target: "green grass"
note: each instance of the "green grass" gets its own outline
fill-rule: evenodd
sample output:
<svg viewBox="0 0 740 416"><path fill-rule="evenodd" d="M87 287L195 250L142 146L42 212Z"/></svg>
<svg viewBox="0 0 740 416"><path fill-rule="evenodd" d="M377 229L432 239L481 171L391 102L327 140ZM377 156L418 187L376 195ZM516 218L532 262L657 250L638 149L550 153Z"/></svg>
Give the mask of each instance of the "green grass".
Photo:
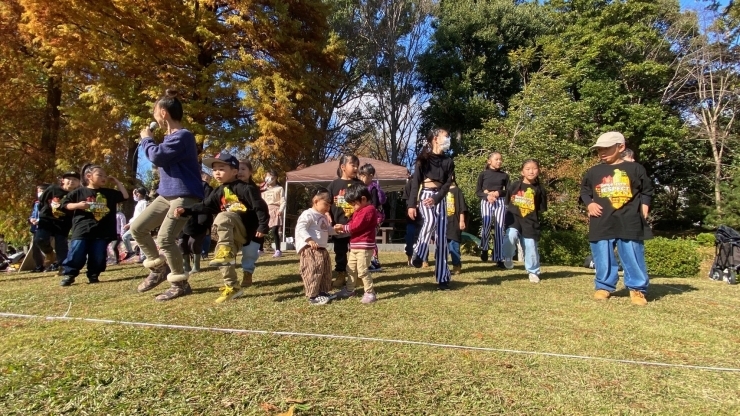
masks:
<svg viewBox="0 0 740 416"><path fill-rule="evenodd" d="M138 415L143 414L274 415L298 400L296 415L376 415L609 414L740 415L740 374L491 352L347 340L175 330L73 321L0 318L0 414ZM404 255L382 254L385 271L375 274L379 301L367 307L352 299L311 308L304 299L295 255L261 259L248 297L219 305L213 304L221 281L217 271L210 270L191 277L194 295L166 303L156 303L152 294L139 294L134 290L145 272L137 266L111 267L99 285L76 284L68 288L59 287L57 276L9 272L0 276L0 312L55 316L81 317L215 327L337 334L719 367L740 367L739 287L707 280L706 273L691 279L653 278L646 308L631 306L626 291L604 303L591 300L593 271L579 268L544 267L542 284L532 285L521 268L502 272L466 256L463 274L455 278L453 292L436 292L431 271L406 268Z"/></svg>

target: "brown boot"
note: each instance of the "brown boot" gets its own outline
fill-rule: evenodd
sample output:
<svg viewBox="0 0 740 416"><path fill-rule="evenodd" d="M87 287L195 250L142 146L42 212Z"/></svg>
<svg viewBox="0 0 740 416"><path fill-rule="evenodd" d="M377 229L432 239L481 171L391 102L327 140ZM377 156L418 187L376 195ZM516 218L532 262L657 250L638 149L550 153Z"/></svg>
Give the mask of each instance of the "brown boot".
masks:
<svg viewBox="0 0 740 416"><path fill-rule="evenodd" d="M167 276L170 272L169 266L165 263L164 265L154 269L151 269L150 274L141 282L137 288L138 293L143 293L150 290L154 288L160 284L165 281Z"/></svg>
<svg viewBox="0 0 740 416"><path fill-rule="evenodd" d="M631 303L634 305L640 306L644 306L648 304L648 303L645 297L645 294L639 291L635 290L630 290L630 295Z"/></svg>
<svg viewBox="0 0 740 416"><path fill-rule="evenodd" d="M454 275L460 275L462 270L461 265L454 266L454 264L452 268L452 274Z"/></svg>
<svg viewBox="0 0 740 416"><path fill-rule="evenodd" d="M245 289L251 286L252 286L253 282L252 277L253 279L253 275L252 273L247 271L243 271L243 278L241 284L241 288Z"/></svg>
<svg viewBox="0 0 740 416"><path fill-rule="evenodd" d="M335 279L332 285L332 287L337 289L342 288L345 286L347 274L346 272L341 272L335 271L334 273L334 277Z"/></svg>
<svg viewBox="0 0 740 416"><path fill-rule="evenodd" d="M607 290L599 289L594 292L594 299L599 300L606 300L610 298L611 294Z"/></svg>
<svg viewBox="0 0 740 416"><path fill-rule="evenodd" d="M171 282L171 287L169 288L163 293L157 296L156 296L155 300L160 301L166 301L174 299L183 296L187 295L192 294L192 289L187 281L181 281L177 282Z"/></svg>

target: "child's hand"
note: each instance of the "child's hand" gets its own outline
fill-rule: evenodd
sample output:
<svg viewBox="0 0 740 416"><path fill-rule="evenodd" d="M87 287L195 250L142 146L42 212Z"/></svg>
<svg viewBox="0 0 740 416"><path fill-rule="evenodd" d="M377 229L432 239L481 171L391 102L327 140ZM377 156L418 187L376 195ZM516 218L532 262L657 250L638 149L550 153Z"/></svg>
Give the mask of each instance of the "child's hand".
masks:
<svg viewBox="0 0 740 416"><path fill-rule="evenodd" d="M86 201L82 201L78 203L77 203L74 209L76 209L87 210L90 206L90 204Z"/></svg>
<svg viewBox="0 0 740 416"><path fill-rule="evenodd" d="M310 240L307 242L311 249L315 250L319 249L319 245L314 241L312 240Z"/></svg>
<svg viewBox="0 0 740 416"><path fill-rule="evenodd" d="M407 214L411 220L416 220L416 209L414 208L409 208L408 207Z"/></svg>
<svg viewBox="0 0 740 416"><path fill-rule="evenodd" d="M333 226L335 227L334 228L335 232L339 233L343 233L344 231L344 226L341 224L337 224Z"/></svg>
<svg viewBox="0 0 740 416"><path fill-rule="evenodd" d="M264 234L258 231L255 233L255 237L260 238L264 236Z"/></svg>
<svg viewBox="0 0 740 416"><path fill-rule="evenodd" d="M110 176L108 176L107 179L117 183L119 182L117 178Z"/></svg>
<svg viewBox="0 0 740 416"><path fill-rule="evenodd" d="M185 210L184 208L180 207L179 207L175 210L174 215L174 217L177 218L179 218L184 214Z"/></svg>
<svg viewBox="0 0 740 416"><path fill-rule="evenodd" d="M462 231L466 229L465 223L466 222L461 220L459 223L459 229Z"/></svg>
<svg viewBox="0 0 740 416"><path fill-rule="evenodd" d="M493 203L495 202L497 198L494 194L493 192L487 194L487 200L489 203Z"/></svg>
<svg viewBox="0 0 740 416"><path fill-rule="evenodd" d="M434 199L432 198L427 198L421 203L425 206L430 207L434 206Z"/></svg>
<svg viewBox="0 0 740 416"><path fill-rule="evenodd" d="M595 202L592 202L588 205L587 209L588 207L589 216L596 217L600 217L602 214L602 208L599 204Z"/></svg>
<svg viewBox="0 0 740 416"><path fill-rule="evenodd" d="M123 230L129 230L130 226L130 224L126 224L123 226Z"/></svg>
<svg viewBox="0 0 740 416"><path fill-rule="evenodd" d="M150 127L145 127L145 128L141 130L140 135L141 139L151 138L152 136L152 131L148 128Z"/></svg>

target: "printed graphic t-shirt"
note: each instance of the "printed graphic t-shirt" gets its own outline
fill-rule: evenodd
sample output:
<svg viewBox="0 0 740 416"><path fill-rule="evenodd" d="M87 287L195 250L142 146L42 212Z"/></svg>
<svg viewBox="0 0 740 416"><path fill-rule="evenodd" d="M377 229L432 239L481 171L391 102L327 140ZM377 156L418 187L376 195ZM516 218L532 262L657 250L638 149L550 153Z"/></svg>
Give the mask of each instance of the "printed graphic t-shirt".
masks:
<svg viewBox="0 0 740 416"><path fill-rule="evenodd" d="M512 228L517 229L520 235L525 238L539 240L540 234L540 214L547 210L547 198L545 190L540 186L535 186L518 181L509 185L508 204L504 222L506 228Z"/></svg>
<svg viewBox="0 0 740 416"><path fill-rule="evenodd" d="M116 224L115 217L117 204L125 200L122 193L118 190L107 188L92 189L85 187L81 187L69 193L62 201L62 206L72 203L87 201L90 205L87 209L83 210L79 209L73 211L72 228L72 240L89 239L96 239L115 240L117 236Z"/></svg>
<svg viewBox="0 0 740 416"><path fill-rule="evenodd" d="M460 188L456 187L451 187L446 196L447 222L446 239L454 241L461 242L462 232L459 225L460 221L460 215L464 213L467 217L468 210L465 200Z"/></svg>
<svg viewBox="0 0 740 416"><path fill-rule="evenodd" d="M39 213L39 221L38 228L61 234L68 234L72 224L72 213L62 209L61 205L63 198L69 193L55 183L45 190L40 198Z"/></svg>
<svg viewBox="0 0 740 416"><path fill-rule="evenodd" d="M331 182L327 189L329 190L332 200L331 214L333 219L334 224L347 224L354 211L353 206L345 201L344 196L347 190L350 186L355 184L364 185L364 183L358 179L345 180L343 179L336 179Z"/></svg>
<svg viewBox="0 0 740 416"><path fill-rule="evenodd" d="M641 205L650 206L653 194L653 185L643 166L634 162L624 162L617 164L603 164L597 165L588 170L584 176L581 188L581 199L587 205L592 202L598 203L602 208L602 215L598 217L590 217L588 241L596 241L617 238L631 240L644 240L653 237L649 226L641 213Z"/></svg>

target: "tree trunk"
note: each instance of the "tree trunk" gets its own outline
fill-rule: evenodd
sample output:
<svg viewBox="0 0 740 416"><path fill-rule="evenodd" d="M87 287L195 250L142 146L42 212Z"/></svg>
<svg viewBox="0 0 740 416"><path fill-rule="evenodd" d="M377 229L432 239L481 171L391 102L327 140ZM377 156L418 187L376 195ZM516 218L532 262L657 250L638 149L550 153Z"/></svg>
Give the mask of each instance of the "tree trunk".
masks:
<svg viewBox="0 0 740 416"><path fill-rule="evenodd" d="M56 77L50 76L47 80L46 90L47 94L45 107L42 124L42 132L40 144L41 150L43 155L43 159L41 167L40 176L49 182L55 182L54 171L56 161L56 151L61 123L61 114L59 107L61 104L62 93L60 80Z"/></svg>

